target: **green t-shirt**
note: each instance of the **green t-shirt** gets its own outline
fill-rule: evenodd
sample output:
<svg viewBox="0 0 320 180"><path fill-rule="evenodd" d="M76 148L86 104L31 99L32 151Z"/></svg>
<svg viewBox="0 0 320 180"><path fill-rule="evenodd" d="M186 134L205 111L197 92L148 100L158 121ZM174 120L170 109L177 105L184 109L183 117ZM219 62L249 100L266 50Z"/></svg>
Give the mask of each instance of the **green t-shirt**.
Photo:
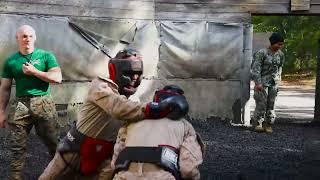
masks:
<svg viewBox="0 0 320 180"><path fill-rule="evenodd" d="M2 75L2 78L14 79L16 83L16 97L28 95L42 95L49 94L50 90L49 83L42 80L34 76L30 76L23 73L22 67L23 63L29 61L36 68L41 71L46 72L50 69L54 67L58 67L59 66L55 57L52 53L41 49L35 48L34 52L27 55L23 55L19 52L15 53L8 58L5 62Z"/></svg>

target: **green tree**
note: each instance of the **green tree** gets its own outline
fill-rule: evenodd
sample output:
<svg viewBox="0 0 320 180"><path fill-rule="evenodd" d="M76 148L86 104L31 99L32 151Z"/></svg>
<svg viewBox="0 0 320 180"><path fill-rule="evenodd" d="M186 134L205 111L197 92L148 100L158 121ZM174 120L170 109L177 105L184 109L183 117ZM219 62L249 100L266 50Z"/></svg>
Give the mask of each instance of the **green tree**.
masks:
<svg viewBox="0 0 320 180"><path fill-rule="evenodd" d="M279 32L284 36L285 40L285 46L283 49L286 57L286 61L284 67L284 72L291 72L289 73L305 71L315 72L316 68L317 51L318 47L317 41L320 37L320 17L312 16L254 16L252 19L253 26L254 28L254 32Z"/></svg>

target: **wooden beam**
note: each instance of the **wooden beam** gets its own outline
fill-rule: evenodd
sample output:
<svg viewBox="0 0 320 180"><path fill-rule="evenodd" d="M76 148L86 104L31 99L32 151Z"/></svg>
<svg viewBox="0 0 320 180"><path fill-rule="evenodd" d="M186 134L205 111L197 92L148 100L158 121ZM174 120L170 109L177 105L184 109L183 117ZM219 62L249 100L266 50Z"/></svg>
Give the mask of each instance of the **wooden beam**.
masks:
<svg viewBox="0 0 320 180"><path fill-rule="evenodd" d="M53 5L67 6L82 7L90 7L111 8L121 8L123 9L124 7L134 9L138 8L141 9L146 9L150 10L150 8L154 9L154 4L153 0L115 0L117 1L111 0L96 0L92 1L84 0L28 0L28 2L25 1L27 0L1 0L3 1L15 3L21 3L30 5L34 4Z"/></svg>
<svg viewBox="0 0 320 180"><path fill-rule="evenodd" d="M242 3L244 4L238 3L231 4L215 3L202 4L198 3L192 3L188 4L184 3L179 4L175 3L156 3L155 8L155 12L158 13L171 12L194 13L205 13L209 14L214 13L245 13L243 12L250 13L283 13L281 14L289 13L289 4L283 3L266 3L248 4Z"/></svg>
<svg viewBox="0 0 320 180"><path fill-rule="evenodd" d="M87 17L91 17L114 18L137 19L154 19L154 8L147 7L146 9L133 8L129 6L122 7L118 6L113 8L108 6L106 7L100 6L102 7L96 7L76 6L70 5L52 4L32 3L28 3L16 1L15 2L11 1L0 1L0 13L13 14L36 14L58 16L66 16Z"/></svg>
<svg viewBox="0 0 320 180"><path fill-rule="evenodd" d="M201 13L173 12L157 12L155 15L155 20L159 20L178 21L188 21L199 20L215 22L224 22L228 23L229 22L248 23L251 21L251 17L249 13L211 13L209 14L205 13Z"/></svg>
<svg viewBox="0 0 320 180"><path fill-rule="evenodd" d="M200 0L202 1L196 0L155 0L156 3L165 3L182 4L194 3L199 4L212 4L216 3L221 4L258 4L277 3L285 3L289 4L290 0Z"/></svg>

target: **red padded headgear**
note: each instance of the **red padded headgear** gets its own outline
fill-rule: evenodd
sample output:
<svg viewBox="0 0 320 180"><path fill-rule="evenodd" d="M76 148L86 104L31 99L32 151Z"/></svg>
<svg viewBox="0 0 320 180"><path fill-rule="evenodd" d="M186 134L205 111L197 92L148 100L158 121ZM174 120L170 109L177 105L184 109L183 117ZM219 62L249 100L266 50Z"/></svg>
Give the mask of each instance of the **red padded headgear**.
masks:
<svg viewBox="0 0 320 180"><path fill-rule="evenodd" d="M119 87L119 93L128 96L132 95L136 90L136 89L140 84L141 80L141 76L143 72L143 64L141 56L136 50L130 49L124 49L126 50L119 51L115 57L111 59L110 60L108 65L109 73L109 78L115 82ZM139 75L138 79L133 79L134 74Z"/></svg>
<svg viewBox="0 0 320 180"><path fill-rule="evenodd" d="M179 86L173 85L166 85L164 88L157 91L156 91L154 96L153 99L154 102L160 102L165 99L172 96L183 96L184 92Z"/></svg>

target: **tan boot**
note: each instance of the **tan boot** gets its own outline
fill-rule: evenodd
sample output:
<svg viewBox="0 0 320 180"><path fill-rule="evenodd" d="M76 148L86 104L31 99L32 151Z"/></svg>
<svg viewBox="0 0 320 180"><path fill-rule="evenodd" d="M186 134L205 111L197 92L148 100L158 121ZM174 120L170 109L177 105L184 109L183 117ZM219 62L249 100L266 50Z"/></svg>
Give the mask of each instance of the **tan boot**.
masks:
<svg viewBox="0 0 320 180"><path fill-rule="evenodd" d="M263 132L264 131L264 127L263 129L262 124L258 123L258 124L259 125L255 126L254 130L257 132Z"/></svg>
<svg viewBox="0 0 320 180"><path fill-rule="evenodd" d="M258 121L253 119L251 120L252 126L254 131L259 132L263 132L264 131L262 126L262 122L260 121Z"/></svg>
<svg viewBox="0 0 320 180"><path fill-rule="evenodd" d="M270 123L265 123L263 127L265 132L268 133L272 133L273 131L273 130Z"/></svg>

